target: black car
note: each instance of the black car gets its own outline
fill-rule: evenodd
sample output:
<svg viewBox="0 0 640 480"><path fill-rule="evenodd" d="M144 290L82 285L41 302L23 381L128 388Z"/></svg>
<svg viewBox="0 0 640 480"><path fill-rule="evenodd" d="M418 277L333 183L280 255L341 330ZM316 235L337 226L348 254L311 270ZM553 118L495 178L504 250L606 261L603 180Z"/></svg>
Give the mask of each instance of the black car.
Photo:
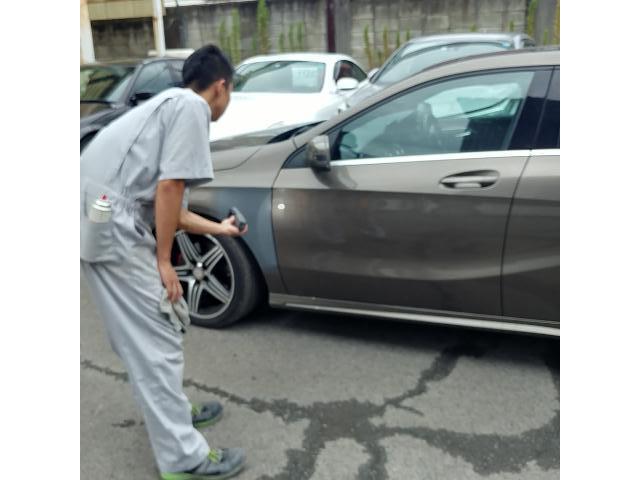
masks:
<svg viewBox="0 0 640 480"><path fill-rule="evenodd" d="M102 128L141 102L168 88L181 85L181 75L184 59L162 57L145 59L98 63L83 65L80 69L80 147L81 151Z"/></svg>

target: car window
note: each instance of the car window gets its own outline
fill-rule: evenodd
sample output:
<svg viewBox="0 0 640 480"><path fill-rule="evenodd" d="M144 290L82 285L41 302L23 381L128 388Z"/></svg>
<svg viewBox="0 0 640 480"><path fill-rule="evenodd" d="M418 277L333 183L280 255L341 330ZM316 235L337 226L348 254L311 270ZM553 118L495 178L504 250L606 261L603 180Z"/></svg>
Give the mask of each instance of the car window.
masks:
<svg viewBox="0 0 640 480"><path fill-rule="evenodd" d="M387 102L370 110L341 127L333 146L332 159L349 159L482 151L504 150L508 148L510 138L535 73L530 71L514 71L485 74L452 79L422 87L394 98Z"/></svg>
<svg viewBox="0 0 640 480"><path fill-rule="evenodd" d="M336 63L334 74L335 82L342 78L354 78L360 82L366 78L367 76L365 72L352 62L348 61L341 61Z"/></svg>
<svg viewBox="0 0 640 480"><path fill-rule="evenodd" d="M540 131L536 143L536 148L547 149L560 148L560 69L554 71L545 105Z"/></svg>
<svg viewBox="0 0 640 480"><path fill-rule="evenodd" d="M179 60L173 60L169 62L170 68L174 77L174 82L178 85L182 85L182 70L184 62L185 61Z"/></svg>
<svg viewBox="0 0 640 480"><path fill-rule="evenodd" d="M324 83L325 69L325 63L302 61L271 61L267 62L258 62L242 65L237 68L234 80L234 92L261 92L284 93L313 93L321 91Z"/></svg>
<svg viewBox="0 0 640 480"><path fill-rule="evenodd" d="M375 78L375 84L387 85L407 78L433 65L446 61L472 55L503 51L514 47L509 41L493 43L486 42L478 43L463 43L433 46L429 45L418 48L420 44L411 45L411 49L407 48L401 54L394 57Z"/></svg>
<svg viewBox="0 0 640 480"><path fill-rule="evenodd" d="M149 93L154 95L162 91L175 85L176 81L173 76L172 71L173 67L167 62L154 62L145 66L144 66L137 79L134 88L134 93Z"/></svg>
<svg viewBox="0 0 640 480"><path fill-rule="evenodd" d="M80 68L80 101L103 101L114 102L119 100L123 90L129 85L129 81L134 70L134 67L112 66L89 66Z"/></svg>

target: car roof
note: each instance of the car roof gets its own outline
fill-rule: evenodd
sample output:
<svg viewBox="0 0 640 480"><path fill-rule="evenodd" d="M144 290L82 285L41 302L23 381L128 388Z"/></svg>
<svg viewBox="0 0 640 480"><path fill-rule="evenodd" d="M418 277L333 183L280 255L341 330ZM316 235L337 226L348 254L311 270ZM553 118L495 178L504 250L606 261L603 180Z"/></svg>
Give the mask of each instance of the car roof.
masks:
<svg viewBox="0 0 640 480"><path fill-rule="evenodd" d="M153 63L159 61L173 60L174 61L184 61L184 59L175 57L167 56L162 57L155 57L133 58L129 58L113 59L83 64L82 63L81 67L93 66L113 66L134 67L138 65L145 64Z"/></svg>
<svg viewBox="0 0 640 480"><path fill-rule="evenodd" d="M507 68L547 66L560 66L560 51L558 47L531 48L476 55L453 60L438 64L384 89L359 103L350 109L315 127L301 135L296 142L299 146L308 141L316 135L344 121L346 116L352 116L389 97L408 89L436 79L453 75L486 71Z"/></svg>
<svg viewBox="0 0 640 480"><path fill-rule="evenodd" d="M512 41L517 38L531 38L527 35L522 33L514 32L482 33L484 32L467 32L465 33L442 34L417 37L412 39L407 42L408 44L428 42L447 44L448 43L471 42L494 41Z"/></svg>
<svg viewBox="0 0 640 480"><path fill-rule="evenodd" d="M354 59L347 55L338 53L324 53L302 52L297 53L286 53L261 55L248 58L241 62L241 64L265 61L309 61L325 63L331 63L342 59L353 61L355 62Z"/></svg>
<svg viewBox="0 0 640 480"><path fill-rule="evenodd" d="M452 75L504 68L545 66L555 66L560 64L560 51L558 47L536 47L524 49L513 50L475 55L456 59L437 64L422 71L385 89L362 102L363 107L379 101L382 97L392 95L407 88L424 83L430 80Z"/></svg>

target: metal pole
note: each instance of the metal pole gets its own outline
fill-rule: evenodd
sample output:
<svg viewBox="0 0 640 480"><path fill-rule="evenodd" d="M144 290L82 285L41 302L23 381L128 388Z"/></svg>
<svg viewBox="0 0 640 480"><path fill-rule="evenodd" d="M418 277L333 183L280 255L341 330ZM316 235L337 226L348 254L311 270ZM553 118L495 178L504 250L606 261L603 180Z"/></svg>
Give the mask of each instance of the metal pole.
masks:
<svg viewBox="0 0 640 480"><path fill-rule="evenodd" d="M81 63L90 63L95 62L95 55L94 51L91 26L88 8L87 4L87 0L80 0L80 45Z"/></svg>
<svg viewBox="0 0 640 480"><path fill-rule="evenodd" d="M327 48L328 52L336 52L336 46L335 23L335 15L334 0L326 0L326 12L327 34Z"/></svg>
<svg viewBox="0 0 640 480"><path fill-rule="evenodd" d="M164 30L163 19L162 0L153 0L153 24L155 45L156 55L160 57L165 55L166 51Z"/></svg>

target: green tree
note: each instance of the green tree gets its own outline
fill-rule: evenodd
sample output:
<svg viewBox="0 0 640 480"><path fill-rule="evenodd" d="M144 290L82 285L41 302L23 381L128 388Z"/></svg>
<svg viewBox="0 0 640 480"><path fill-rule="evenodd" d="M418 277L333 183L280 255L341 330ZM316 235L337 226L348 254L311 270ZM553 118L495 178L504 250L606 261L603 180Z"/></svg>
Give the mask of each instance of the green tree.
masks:
<svg viewBox="0 0 640 480"><path fill-rule="evenodd" d="M471 25L470 30L472 32L477 32L477 26L475 23Z"/></svg>
<svg viewBox="0 0 640 480"><path fill-rule="evenodd" d="M396 33L396 49L400 48L401 44L400 30L399 32L399 29Z"/></svg>
<svg viewBox="0 0 640 480"><path fill-rule="evenodd" d="M549 32L548 29L545 29L543 33L543 37L542 44L544 45L548 45L549 36Z"/></svg>
<svg viewBox="0 0 640 480"><path fill-rule="evenodd" d="M526 32L531 38L535 38L536 18L537 11L538 7L538 0L531 0L527 12L527 23Z"/></svg>
<svg viewBox="0 0 640 480"><path fill-rule="evenodd" d="M389 32L387 27L385 25L385 27L383 31L383 51L384 59L388 58L391 52L390 53L389 38Z"/></svg>
<svg viewBox="0 0 640 480"><path fill-rule="evenodd" d="M408 42L411 38L411 32L408 28L406 31L405 42Z"/></svg>
<svg viewBox="0 0 640 480"><path fill-rule="evenodd" d="M284 53L286 51L285 44L285 36L284 32L281 32L279 36L279 51L280 53Z"/></svg>
<svg viewBox="0 0 640 480"><path fill-rule="evenodd" d="M290 24L288 35L289 43L289 49L292 51L296 51L295 34L295 26L294 24Z"/></svg>
<svg viewBox="0 0 640 480"><path fill-rule="evenodd" d="M224 53L228 55L230 54L230 40L227 31L226 17L221 20L219 27L219 34L218 34L220 46Z"/></svg>
<svg viewBox="0 0 640 480"><path fill-rule="evenodd" d="M239 64L242 58L241 47L241 41L240 18L238 9L232 9L232 26L230 46L230 51L232 62L235 64Z"/></svg>
<svg viewBox="0 0 640 480"><path fill-rule="evenodd" d="M369 69L370 69L374 67L373 49L372 49L369 36L369 27L367 24L364 29L364 33L365 55L366 53Z"/></svg>
<svg viewBox="0 0 640 480"><path fill-rule="evenodd" d="M305 33L304 22L299 22L297 26L297 41L298 49L303 52L306 48L305 43Z"/></svg>
<svg viewBox="0 0 640 480"><path fill-rule="evenodd" d="M514 32L515 30L515 25L513 20L510 20L509 25L509 32Z"/></svg>
<svg viewBox="0 0 640 480"><path fill-rule="evenodd" d="M378 50L377 53L377 61L378 61L377 65L378 67L382 65L384 62L384 55L382 50Z"/></svg>
<svg viewBox="0 0 640 480"><path fill-rule="evenodd" d="M269 10L265 0L259 0L257 6L257 12L256 16L257 20L257 35L259 52L263 54L269 53L271 49L269 30Z"/></svg>
<svg viewBox="0 0 640 480"><path fill-rule="evenodd" d="M553 42L556 46L560 44L560 0L557 0L556 9L554 20L554 29Z"/></svg>

